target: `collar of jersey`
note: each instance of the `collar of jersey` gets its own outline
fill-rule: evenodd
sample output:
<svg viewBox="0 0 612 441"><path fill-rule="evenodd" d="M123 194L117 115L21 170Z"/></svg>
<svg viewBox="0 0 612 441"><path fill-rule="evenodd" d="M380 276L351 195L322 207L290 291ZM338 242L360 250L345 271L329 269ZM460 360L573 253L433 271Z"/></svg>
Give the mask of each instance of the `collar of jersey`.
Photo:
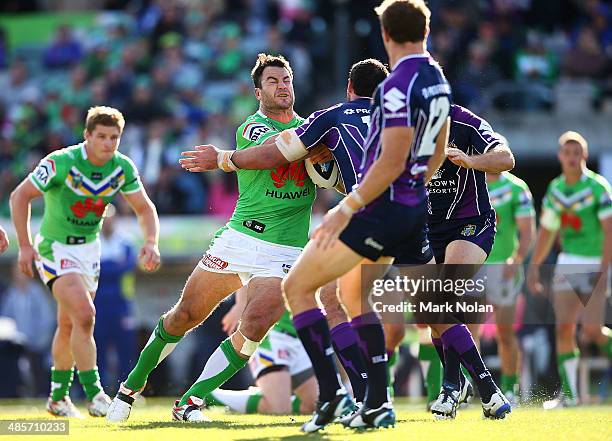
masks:
<svg viewBox="0 0 612 441"><path fill-rule="evenodd" d="M87 157L86 147L86 143L85 141L80 144L81 148L82 156L84 160L87 160L88 156Z"/></svg>
<svg viewBox="0 0 612 441"><path fill-rule="evenodd" d="M396 69L402 62L410 59L423 58L427 58L430 56L429 52L423 52L425 53L407 55L399 59L392 68L392 71Z"/></svg>
<svg viewBox="0 0 612 441"><path fill-rule="evenodd" d="M271 121L273 126L274 126L274 123L282 124L284 125L290 123L283 123L279 121L274 120L274 119L269 117L264 114L259 110L257 110L256 114L265 119ZM292 120L296 118L298 115L294 110Z"/></svg>

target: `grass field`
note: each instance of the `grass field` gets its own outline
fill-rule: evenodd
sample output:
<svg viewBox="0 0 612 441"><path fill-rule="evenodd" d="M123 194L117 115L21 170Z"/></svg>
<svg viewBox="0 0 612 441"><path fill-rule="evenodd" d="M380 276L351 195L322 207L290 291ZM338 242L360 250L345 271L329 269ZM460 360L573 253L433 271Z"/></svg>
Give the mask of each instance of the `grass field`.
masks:
<svg viewBox="0 0 612 441"><path fill-rule="evenodd" d="M398 412L398 425L393 429L356 433L343 428L337 424L331 425L318 434L304 435L299 432L299 424L306 420L307 416L283 416L239 415L228 413L219 407L206 412L214 422L197 425L189 425L171 421L170 414L171 399L156 398L147 400L146 406L134 408L129 422L121 425L108 425L105 420L88 417L83 420L70 420L70 436L13 436L9 438L19 440L63 439L94 441L187 440L222 441L237 440L295 440L299 439L354 440L405 440L409 441L466 440L552 440L557 441L612 440L612 406L587 406L580 408L546 412L538 407L525 407L517 409L507 419L498 421L482 420L480 405L473 404L467 409L461 410L455 421L434 421L430 415L423 410L423 406L400 401L395 405ZM0 401L0 420L19 419L52 419L44 410L44 401L38 400Z"/></svg>

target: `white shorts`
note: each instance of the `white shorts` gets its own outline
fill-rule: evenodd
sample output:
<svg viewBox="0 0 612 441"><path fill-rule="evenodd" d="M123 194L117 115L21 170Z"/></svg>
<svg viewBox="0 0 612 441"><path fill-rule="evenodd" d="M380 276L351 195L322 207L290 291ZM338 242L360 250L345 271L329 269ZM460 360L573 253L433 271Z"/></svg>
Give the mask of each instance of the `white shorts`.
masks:
<svg viewBox="0 0 612 441"><path fill-rule="evenodd" d="M301 252L301 248L275 244L258 239L232 229L227 228L217 237L213 241L205 254L198 264L201 269L212 272L237 274L241 279L243 284L247 284L253 277L275 277L282 278L286 275Z"/></svg>
<svg viewBox="0 0 612 441"><path fill-rule="evenodd" d="M503 272L505 265L504 263L482 265L481 272L487 277L486 284L486 298L488 303L496 306L503 307L512 306L516 304L518 296L520 293L525 279L523 266L519 264L514 278L507 280L503 279Z"/></svg>
<svg viewBox="0 0 612 441"><path fill-rule="evenodd" d="M56 278L64 274L73 273L77 273L81 275L88 291L93 292L97 289L100 271L100 260L101 252L99 240L84 244L68 245L42 237L40 234L37 234L34 241L34 247L40 256L36 261L36 267L42 281L46 284Z"/></svg>
<svg viewBox="0 0 612 441"><path fill-rule="evenodd" d="M312 364L299 338L290 335L279 331L271 330L261 343L249 361L249 367L254 378L257 379L263 370L276 366L283 366L287 368L291 376L295 377L304 372L312 369Z"/></svg>
<svg viewBox="0 0 612 441"><path fill-rule="evenodd" d="M558 257L553 280L553 290L556 292L566 291L573 292L577 292L581 294L588 294L592 292L594 288L595 273L600 271L601 257L580 256L566 253L561 253ZM610 280L608 280L606 293L606 297L610 295Z"/></svg>

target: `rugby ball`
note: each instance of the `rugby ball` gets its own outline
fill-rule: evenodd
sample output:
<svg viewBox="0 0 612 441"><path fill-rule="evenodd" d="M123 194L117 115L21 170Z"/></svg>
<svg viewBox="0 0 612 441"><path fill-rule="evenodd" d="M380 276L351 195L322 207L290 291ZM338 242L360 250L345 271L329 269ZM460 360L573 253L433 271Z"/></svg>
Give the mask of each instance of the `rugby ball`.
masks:
<svg viewBox="0 0 612 441"><path fill-rule="evenodd" d="M333 160L323 163L313 164L310 159L306 159L305 164L306 170L309 176L315 185L322 188L333 188L339 183L340 176L337 163Z"/></svg>

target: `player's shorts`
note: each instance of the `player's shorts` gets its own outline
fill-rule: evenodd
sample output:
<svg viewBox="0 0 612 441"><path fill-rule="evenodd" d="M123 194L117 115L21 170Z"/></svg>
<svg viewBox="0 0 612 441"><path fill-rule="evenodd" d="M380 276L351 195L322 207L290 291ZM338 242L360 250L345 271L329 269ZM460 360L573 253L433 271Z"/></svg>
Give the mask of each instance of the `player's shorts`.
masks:
<svg viewBox="0 0 612 441"><path fill-rule="evenodd" d="M565 253L560 253L558 257L553 280L553 290L556 292L566 291L567 292L575 292L582 295L592 293L595 287L596 275L600 270L601 257L582 256ZM609 270L607 288L605 295L610 297L611 289L610 272Z"/></svg>
<svg viewBox="0 0 612 441"><path fill-rule="evenodd" d="M314 375L311 362L299 338L293 336L283 332L272 329L264 339L249 361L249 367L254 378L258 379L267 373L286 369L290 373L292 381L292 388L295 389L307 380Z"/></svg>
<svg viewBox="0 0 612 441"><path fill-rule="evenodd" d="M426 223L420 232L420 236L415 237L413 245L395 258L394 265L423 265L429 263L434 256L433 251L428 238L428 227Z"/></svg>
<svg viewBox="0 0 612 441"><path fill-rule="evenodd" d="M494 241L496 230L496 217L494 209L479 216L461 219L451 219L433 223L429 223L429 228L428 237L432 247L437 263L444 263L446 248L451 242L458 240L464 240L475 244L485 251L487 256L490 254Z"/></svg>
<svg viewBox="0 0 612 441"><path fill-rule="evenodd" d="M101 254L100 241L96 240L89 243L70 245L65 244L45 238L39 234L35 236L34 247L40 256L40 260L36 260L36 267L42 281L48 286L53 280L62 275L70 273L77 273L81 275L88 291L95 292L97 288L100 271L100 258Z"/></svg>
<svg viewBox="0 0 612 441"><path fill-rule="evenodd" d="M486 289L485 293L487 302L496 306L503 307L514 306L520 293L525 280L524 269L522 265L517 265L517 269L515 275L512 279L506 280L503 277L504 263L499 263L483 265L477 274L474 279L478 279L486 276L486 281L485 283Z"/></svg>
<svg viewBox="0 0 612 441"><path fill-rule="evenodd" d="M301 252L302 248L275 244L258 239L226 227L218 236L214 238L207 251L198 264L200 268L208 271L220 273L237 274L241 279L243 284L247 284L253 277L275 277L282 278L286 275Z"/></svg>
<svg viewBox="0 0 612 441"><path fill-rule="evenodd" d="M427 213L426 202L414 206L410 206L388 201L379 200L354 215L346 228L340 235L339 239L347 246L360 255L374 262L383 256L391 256L396 258L412 250L423 252L423 228L427 221Z"/></svg>

